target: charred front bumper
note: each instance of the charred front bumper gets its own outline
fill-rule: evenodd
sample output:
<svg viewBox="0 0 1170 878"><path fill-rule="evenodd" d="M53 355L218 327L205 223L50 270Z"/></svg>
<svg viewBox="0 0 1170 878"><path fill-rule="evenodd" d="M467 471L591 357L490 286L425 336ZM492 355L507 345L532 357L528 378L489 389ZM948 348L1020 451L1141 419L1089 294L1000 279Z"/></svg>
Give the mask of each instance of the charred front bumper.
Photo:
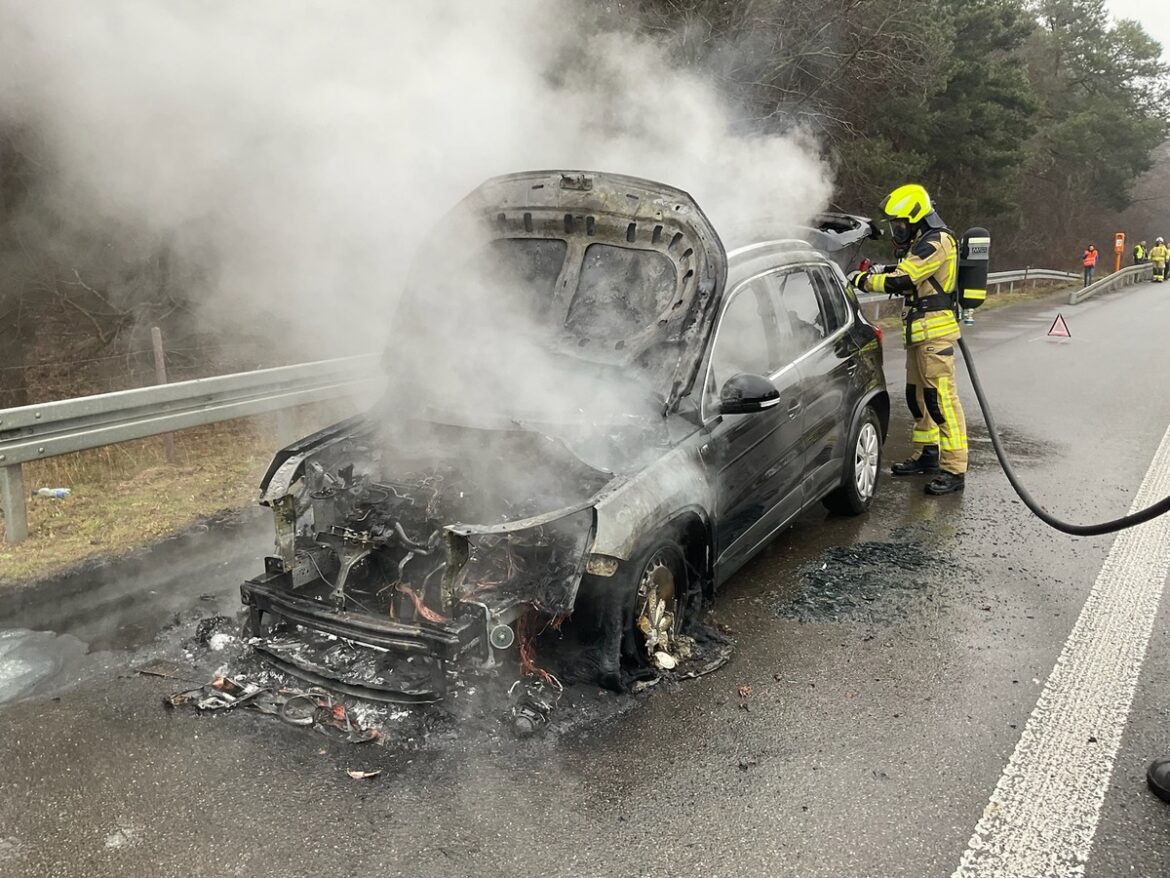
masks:
<svg viewBox="0 0 1170 878"><path fill-rule="evenodd" d="M523 609L519 604L494 610L482 604L463 604L454 618L441 622L421 620L411 623L328 607L319 601L293 594L290 572L270 572L241 584L241 596L247 612L245 632L262 656L285 671L304 680L361 697L397 703L428 703L445 698L447 665L463 661L481 668L494 663L494 643L507 647L513 641L511 624ZM376 659L360 668L330 660L328 654L338 643L358 651L371 651ZM413 664L417 672L404 682L401 666Z"/></svg>
<svg viewBox="0 0 1170 878"><path fill-rule="evenodd" d="M282 557L267 558L265 573L242 584L241 594L247 613L244 633L261 655L285 671L310 682L371 699L400 703L434 702L444 699L450 666L482 670L525 658L519 619L530 614L553 620L571 613L595 530L594 510L587 506L558 515L494 526L453 526L448 529L445 575L415 592L402 582L367 581L368 590L338 589L336 576L312 574L331 569L325 553L367 552L368 548L301 538L297 564L290 567ZM370 598L387 590L393 599L381 612L371 610Z"/></svg>

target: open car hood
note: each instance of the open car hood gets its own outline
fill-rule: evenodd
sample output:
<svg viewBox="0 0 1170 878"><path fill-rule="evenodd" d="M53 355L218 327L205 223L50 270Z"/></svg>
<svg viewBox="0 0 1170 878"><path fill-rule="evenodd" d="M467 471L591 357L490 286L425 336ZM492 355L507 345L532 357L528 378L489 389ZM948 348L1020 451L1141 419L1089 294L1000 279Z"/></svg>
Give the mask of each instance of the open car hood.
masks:
<svg viewBox="0 0 1170 878"><path fill-rule="evenodd" d="M663 399L664 410L669 412L692 384L712 322L707 316L719 299L726 280L727 260L722 242L705 214L686 192L658 183L616 174L553 170L516 173L488 180L466 197L437 225L421 247L399 312L400 324L411 326L412 308L424 313L435 286L436 267L503 242L555 243L559 249L542 266L548 287L535 294L545 327L568 338L569 346L581 359L629 369L641 375Z"/></svg>

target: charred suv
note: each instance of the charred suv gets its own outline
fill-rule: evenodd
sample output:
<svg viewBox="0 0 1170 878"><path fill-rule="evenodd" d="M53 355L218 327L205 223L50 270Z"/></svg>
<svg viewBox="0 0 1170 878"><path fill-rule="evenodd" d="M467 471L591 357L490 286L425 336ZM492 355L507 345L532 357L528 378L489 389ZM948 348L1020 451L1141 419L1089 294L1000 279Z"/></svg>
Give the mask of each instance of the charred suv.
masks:
<svg viewBox="0 0 1170 878"><path fill-rule="evenodd" d="M262 499L276 518L276 550L262 575L242 585L248 633L265 656L300 677L389 700L428 701L442 698L448 667L508 665L547 678L546 660L561 674L619 687L635 672L674 666L689 650L684 628L720 586L796 516L817 501L842 514L864 513L876 488L889 411L878 330L866 322L834 261L801 240L766 241L727 254L713 226L688 194L650 181L614 175L557 171L515 174L487 181L445 217L421 249L395 313L384 361L389 386L378 405L278 452L262 482ZM545 651L553 631L559 647Z"/></svg>

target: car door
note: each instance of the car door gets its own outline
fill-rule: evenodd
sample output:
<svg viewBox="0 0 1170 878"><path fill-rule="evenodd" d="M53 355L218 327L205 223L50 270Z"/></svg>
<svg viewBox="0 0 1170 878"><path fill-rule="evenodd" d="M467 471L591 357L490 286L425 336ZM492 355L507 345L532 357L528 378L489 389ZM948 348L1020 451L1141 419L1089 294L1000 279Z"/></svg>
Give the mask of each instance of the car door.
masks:
<svg viewBox="0 0 1170 878"><path fill-rule="evenodd" d="M799 371L788 367L786 350L790 347L775 313L773 297L765 280L757 277L736 288L725 301L715 333L704 382L703 411L707 432L702 454L715 488L716 506L714 517L717 580L722 581L750 558L755 549L800 509L802 407ZM769 376L781 394L780 403L756 414L720 415L718 410L719 390L732 375L742 372Z"/></svg>
<svg viewBox="0 0 1170 878"><path fill-rule="evenodd" d="M819 266L804 266L779 275L775 286L778 316L788 319L797 347L802 382L801 391L804 406L802 480L805 486L805 501L810 503L838 484L841 477L850 418L849 404L853 396L850 390L859 363L857 347L848 330L850 312L835 278Z"/></svg>

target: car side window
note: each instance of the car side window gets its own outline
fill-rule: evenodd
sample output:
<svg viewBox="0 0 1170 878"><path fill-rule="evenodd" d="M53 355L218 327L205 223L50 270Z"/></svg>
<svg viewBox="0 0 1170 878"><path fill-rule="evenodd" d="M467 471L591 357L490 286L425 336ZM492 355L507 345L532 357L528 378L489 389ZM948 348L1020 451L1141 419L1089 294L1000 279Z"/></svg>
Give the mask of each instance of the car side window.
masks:
<svg viewBox="0 0 1170 878"><path fill-rule="evenodd" d="M847 324L848 320L848 313L843 291L835 276L824 268L816 270L813 274L814 282L820 296L823 311L826 317L825 324L830 335Z"/></svg>
<svg viewBox="0 0 1170 878"><path fill-rule="evenodd" d="M766 286L753 280L734 291L723 311L716 335L711 358L710 379L707 390L717 396L726 381L737 373L768 375L774 370L773 365L779 355L775 316Z"/></svg>
<svg viewBox="0 0 1170 878"><path fill-rule="evenodd" d="M786 359L790 362L815 347L827 337L826 319L810 274L801 268L771 276L774 280L774 294L776 298L778 318L783 322L787 320L792 336L792 349Z"/></svg>

